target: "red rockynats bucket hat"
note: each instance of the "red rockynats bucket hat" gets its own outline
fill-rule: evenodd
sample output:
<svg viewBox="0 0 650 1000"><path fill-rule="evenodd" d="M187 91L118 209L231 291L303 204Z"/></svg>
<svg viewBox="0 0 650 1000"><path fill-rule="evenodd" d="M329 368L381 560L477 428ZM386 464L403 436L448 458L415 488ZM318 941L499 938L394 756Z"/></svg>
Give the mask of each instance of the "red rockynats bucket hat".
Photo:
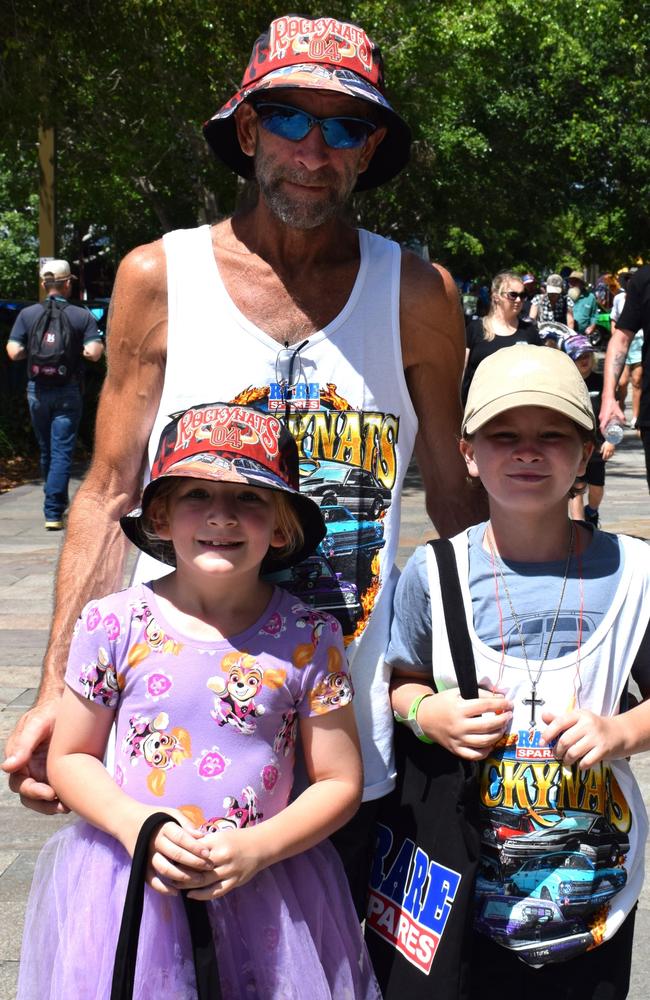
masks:
<svg viewBox="0 0 650 1000"><path fill-rule="evenodd" d="M408 163L411 141L410 129L385 98L383 62L379 47L357 26L326 17L311 19L292 14L274 19L267 31L257 39L239 91L204 125L204 134L214 154L243 178L253 175L253 159L242 152L236 133L233 113L241 103L260 91L284 88L306 88L331 92L364 100L378 109L381 125L387 128L387 134L377 148L367 169L359 175L355 190L374 188L393 178Z"/></svg>
<svg viewBox="0 0 650 1000"><path fill-rule="evenodd" d="M194 406L173 416L162 432L151 471L151 479L144 490L140 506L121 518L120 523L127 537L144 552L169 565L176 565L172 543L151 536L142 518L163 480L172 477L183 477L249 485L285 493L293 507L303 530L303 544L288 555L278 558L271 548L262 565L263 572L268 572L297 564L313 553L326 534L326 527L319 507L311 498L299 493L299 458L296 443L285 425L277 418L250 407L216 402Z"/></svg>

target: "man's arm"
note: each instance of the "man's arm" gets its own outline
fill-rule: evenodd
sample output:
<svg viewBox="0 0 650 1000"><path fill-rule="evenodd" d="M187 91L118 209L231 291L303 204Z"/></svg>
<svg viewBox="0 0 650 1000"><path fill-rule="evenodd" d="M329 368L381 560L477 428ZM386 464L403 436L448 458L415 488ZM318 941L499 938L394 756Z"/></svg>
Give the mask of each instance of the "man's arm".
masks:
<svg viewBox="0 0 650 1000"><path fill-rule="evenodd" d="M460 383L465 357L463 321L458 291L450 275L444 268L426 263L406 250L402 255L400 317L403 362L408 389L419 420L416 454L425 489L427 511L440 535L446 537L487 516L482 492L470 488L458 445L461 421Z"/></svg>
<svg viewBox="0 0 650 1000"><path fill-rule="evenodd" d="M599 421L601 431L603 435L608 424L613 421L623 424L625 420L623 411L616 398L616 389L624 367L629 346L635 333L615 326L607 347L604 364L603 379L603 390L601 399L600 416Z"/></svg>
<svg viewBox="0 0 650 1000"><path fill-rule="evenodd" d="M109 365L97 415L95 447L91 467L72 505L65 542L59 563L55 588L55 611L37 699L34 707L21 718L7 742L4 769L11 773L10 787L21 794L24 803L48 813L62 809L45 779L45 756L59 704L72 628L84 604L94 596L104 595L122 586L125 556L129 545L121 531L118 518L137 504L147 443L156 414L162 388L165 356L167 309L165 260L161 242L136 249L123 261L118 272L109 314Z"/></svg>
<svg viewBox="0 0 650 1000"><path fill-rule="evenodd" d="M10 340L7 341L6 348L7 353L11 361L18 361L26 357L27 352L25 347L21 343L16 340Z"/></svg>

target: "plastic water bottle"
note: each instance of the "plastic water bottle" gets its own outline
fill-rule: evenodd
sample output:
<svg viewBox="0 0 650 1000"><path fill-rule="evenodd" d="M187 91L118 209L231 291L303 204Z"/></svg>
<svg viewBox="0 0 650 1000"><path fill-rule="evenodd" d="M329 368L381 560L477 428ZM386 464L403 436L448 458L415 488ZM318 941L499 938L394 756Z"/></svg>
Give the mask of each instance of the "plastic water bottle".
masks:
<svg viewBox="0 0 650 1000"><path fill-rule="evenodd" d="M621 424L616 421L610 421L605 428L605 440L613 446L618 446L624 438L624 430Z"/></svg>

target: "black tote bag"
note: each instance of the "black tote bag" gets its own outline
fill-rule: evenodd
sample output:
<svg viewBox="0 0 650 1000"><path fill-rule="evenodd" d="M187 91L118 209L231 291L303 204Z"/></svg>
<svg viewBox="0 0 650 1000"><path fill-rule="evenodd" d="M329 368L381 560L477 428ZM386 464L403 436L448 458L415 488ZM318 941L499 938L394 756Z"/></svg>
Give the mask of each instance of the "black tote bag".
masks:
<svg viewBox="0 0 650 1000"><path fill-rule="evenodd" d="M469 972L472 935L474 882L480 853L478 768L475 763L461 759L437 744L424 744L403 723L395 726L396 789L380 803L366 922L366 943L385 1000L462 1000L469 996ZM474 660L466 623L454 551L449 541L439 539L431 543L438 565L446 626L461 695L467 699L478 697Z"/></svg>
<svg viewBox="0 0 650 1000"><path fill-rule="evenodd" d="M134 852L116 952L110 1000L132 1000L133 994L139 933L143 909L145 880L149 840L155 828L165 822L179 822L167 813L159 812L148 817L141 828ZM213 939L205 902L189 899L183 892L182 897L189 925L196 976L198 1000L221 1000L221 990Z"/></svg>

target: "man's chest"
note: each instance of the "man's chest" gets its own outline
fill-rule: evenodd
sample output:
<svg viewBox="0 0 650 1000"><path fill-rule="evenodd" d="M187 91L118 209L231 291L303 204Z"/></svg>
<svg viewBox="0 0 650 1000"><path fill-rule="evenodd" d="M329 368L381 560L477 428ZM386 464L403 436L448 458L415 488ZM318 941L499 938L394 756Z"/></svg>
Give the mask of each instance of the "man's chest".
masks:
<svg viewBox="0 0 650 1000"><path fill-rule="evenodd" d="M326 327L342 312L349 300L358 274L358 261L342 264L333 264L331 268L301 269L299 274L286 273L281 275L269 267L265 262L255 258L235 261L217 256L217 262L226 293L239 311L250 322L280 343L297 344L314 333Z"/></svg>

